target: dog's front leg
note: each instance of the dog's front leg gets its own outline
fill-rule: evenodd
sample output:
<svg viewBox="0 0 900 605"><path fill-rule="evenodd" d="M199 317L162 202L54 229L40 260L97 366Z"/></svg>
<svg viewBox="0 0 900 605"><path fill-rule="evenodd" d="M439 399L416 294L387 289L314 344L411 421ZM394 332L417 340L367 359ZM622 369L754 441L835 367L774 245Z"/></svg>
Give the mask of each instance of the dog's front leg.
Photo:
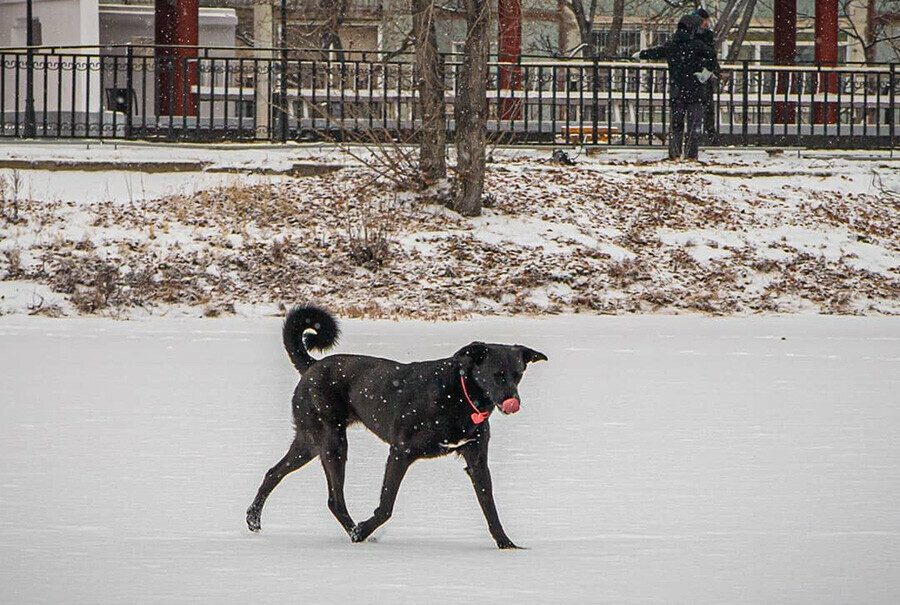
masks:
<svg viewBox="0 0 900 605"><path fill-rule="evenodd" d="M399 448L391 447L386 467L379 505L374 512L373 516L355 526L350 532L351 541L355 543L364 541L367 537L390 518L400 485L409 467L414 460Z"/></svg>
<svg viewBox="0 0 900 605"><path fill-rule="evenodd" d="M488 524L489 531L500 549L516 549L520 548L507 536L501 524L494 501L492 490L492 482L487 460L489 435L483 434L477 441L461 448L460 452L463 456L467 465L465 469L473 484L478 500Z"/></svg>

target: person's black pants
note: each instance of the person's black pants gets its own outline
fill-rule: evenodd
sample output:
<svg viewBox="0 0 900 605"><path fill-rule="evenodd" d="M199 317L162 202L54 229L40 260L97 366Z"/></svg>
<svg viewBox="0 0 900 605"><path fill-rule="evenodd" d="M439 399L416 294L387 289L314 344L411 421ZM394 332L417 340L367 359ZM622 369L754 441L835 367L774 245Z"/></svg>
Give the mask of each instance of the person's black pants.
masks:
<svg viewBox="0 0 900 605"><path fill-rule="evenodd" d="M715 87L714 82L710 81L705 84L704 91L704 132L706 136L706 145L714 145L718 143L718 136L716 120L716 116L717 110L715 96Z"/></svg>
<svg viewBox="0 0 900 605"><path fill-rule="evenodd" d="M671 104L671 130L669 142L669 159L676 159L681 158L683 153L685 159L697 159L699 143L699 129L704 120L705 104L701 101L689 103L674 99Z"/></svg>

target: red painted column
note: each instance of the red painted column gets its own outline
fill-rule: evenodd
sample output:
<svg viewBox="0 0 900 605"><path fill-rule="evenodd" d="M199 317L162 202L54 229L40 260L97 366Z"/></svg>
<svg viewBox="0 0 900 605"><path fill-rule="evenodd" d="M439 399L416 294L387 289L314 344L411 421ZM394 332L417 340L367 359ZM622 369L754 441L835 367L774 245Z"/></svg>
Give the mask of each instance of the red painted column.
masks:
<svg viewBox="0 0 900 605"><path fill-rule="evenodd" d="M199 0L155 0L155 45L190 46L194 48L156 48L156 94L158 115L197 116L198 95L190 89L198 84L197 53L199 26Z"/></svg>
<svg viewBox="0 0 900 605"><path fill-rule="evenodd" d="M816 0L815 11L815 62L823 67L836 65L838 56L838 0ZM814 107L814 123L837 123L837 105L830 100L836 97L838 81L836 73L829 73L820 75L818 80L817 95L823 95L827 93L829 100L827 104L823 102L816 103Z"/></svg>
<svg viewBox="0 0 900 605"><path fill-rule="evenodd" d="M498 58L501 63L518 63L521 53L521 39L522 17L521 0L498 0L498 27L499 49ZM517 67L502 67L499 72L499 85L501 90L520 90L521 84L521 69ZM517 119L521 117L521 101L509 96L501 99L499 111L501 119Z"/></svg>
<svg viewBox="0 0 900 605"><path fill-rule="evenodd" d="M796 58L796 0L775 0L774 11L774 63L780 65L794 65ZM776 101L774 107L774 119L777 124L794 123L796 119L796 103L783 100L786 92L791 99L791 93L796 91L796 81L792 76L791 72L777 72Z"/></svg>

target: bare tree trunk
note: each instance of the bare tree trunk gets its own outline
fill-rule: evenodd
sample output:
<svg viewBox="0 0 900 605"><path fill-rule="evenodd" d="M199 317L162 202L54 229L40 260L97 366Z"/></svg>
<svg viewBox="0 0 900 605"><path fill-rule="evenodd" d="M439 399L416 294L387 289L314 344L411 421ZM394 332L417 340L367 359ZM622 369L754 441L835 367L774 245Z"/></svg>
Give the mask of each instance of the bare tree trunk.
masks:
<svg viewBox="0 0 900 605"><path fill-rule="evenodd" d="M585 11L583 0L562 0L564 5L568 7L572 12L574 16L579 30L579 34L582 46L581 50L583 58L588 59L593 59L596 55L596 49L594 46L592 34L592 26L593 16L595 12L597 0L592 0L589 13Z"/></svg>
<svg viewBox="0 0 900 605"><path fill-rule="evenodd" d="M737 33L728 52L727 59L728 62L735 61L738 57L752 18L757 0L748 0L744 8L744 13Z"/></svg>
<svg viewBox="0 0 900 605"><path fill-rule="evenodd" d="M625 0L614 0L613 7L613 18L606 46L604 50L604 55L609 58L613 57L617 54L623 25L624 18Z"/></svg>
<svg viewBox="0 0 900 605"><path fill-rule="evenodd" d="M867 0L866 13L865 41L864 46L866 61L869 65L876 62L876 37L875 26L876 0Z"/></svg>
<svg viewBox="0 0 900 605"><path fill-rule="evenodd" d="M445 153L446 137L445 130L446 124L443 82L441 77L443 68L437 45L434 16L434 0L412 0L413 18L413 29L415 40L415 69L422 122L419 164L422 184L426 187L446 178L446 166Z"/></svg>
<svg viewBox="0 0 900 605"><path fill-rule="evenodd" d="M335 51L337 61L344 61L344 56L342 42L339 36L338 29L344 22L347 10L347 0L321 0L320 6L323 10L325 15L320 42L320 47L326 51ZM328 53L326 52L325 60L328 58Z"/></svg>
<svg viewBox="0 0 900 605"><path fill-rule="evenodd" d="M460 70L459 86L454 110L456 126L457 168L457 184L454 209L461 214L469 216L479 215L481 210L485 171L487 100L486 93L489 46L488 30L489 18L489 0L465 0L467 24L467 35L464 47L463 65Z"/></svg>
<svg viewBox="0 0 900 605"><path fill-rule="evenodd" d="M727 0L725 7L722 9L715 27L715 42L716 48L720 48L727 35L740 14L740 7L747 3L745 0Z"/></svg>

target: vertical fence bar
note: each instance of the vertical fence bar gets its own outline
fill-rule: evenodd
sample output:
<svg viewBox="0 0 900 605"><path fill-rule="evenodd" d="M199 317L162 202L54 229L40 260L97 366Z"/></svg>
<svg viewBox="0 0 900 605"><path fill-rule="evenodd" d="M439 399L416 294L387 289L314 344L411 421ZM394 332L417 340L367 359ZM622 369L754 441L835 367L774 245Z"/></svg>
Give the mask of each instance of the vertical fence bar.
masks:
<svg viewBox="0 0 900 605"><path fill-rule="evenodd" d="M244 139L243 120L245 108L244 107L244 58L238 58L238 100L237 111L238 121L238 135L239 139ZM253 113L256 114L255 107Z"/></svg>
<svg viewBox="0 0 900 605"><path fill-rule="evenodd" d="M310 105L311 109L310 113L311 121L311 129L314 133L316 126L317 109L316 102L317 76L317 61L313 60L311 63L311 92Z"/></svg>
<svg viewBox="0 0 900 605"><path fill-rule="evenodd" d="M621 129L620 136L620 144L625 145L626 143L626 99L627 77L627 68L624 66L621 67L621 89L620 112L620 125Z"/></svg>
<svg viewBox="0 0 900 605"><path fill-rule="evenodd" d="M867 73L864 76L863 101L862 121L863 123L863 136L865 139L868 135L869 107L869 90L871 74Z"/></svg>
<svg viewBox="0 0 900 605"><path fill-rule="evenodd" d="M557 91L558 85L557 70L557 66L552 66L551 69L552 80L551 85L551 127L552 137L555 138L557 131Z"/></svg>
<svg viewBox="0 0 900 605"><path fill-rule="evenodd" d="M890 66L889 80L890 90L889 94L890 128L890 147L891 154L892 156L895 144L895 131L896 117L895 113L896 109L895 101L896 67L896 63L891 63Z"/></svg>
<svg viewBox="0 0 900 605"><path fill-rule="evenodd" d="M370 130L374 128L374 116L375 112L374 91L375 76L376 74L374 61L370 60L368 63L368 108L369 128Z"/></svg>
<svg viewBox="0 0 900 605"><path fill-rule="evenodd" d="M17 54L15 57L15 66L14 70L15 74L14 95L15 99L14 106L14 116L15 124L14 133L16 137L20 136L19 114L20 90L20 81L21 77L20 73L21 55Z"/></svg>
<svg viewBox="0 0 900 605"><path fill-rule="evenodd" d="M669 141L667 132L669 127L669 74L668 70L662 71L663 103L663 121L662 126L663 136L663 140L668 143Z"/></svg>
<svg viewBox="0 0 900 605"><path fill-rule="evenodd" d="M126 95L125 93L127 107L126 116L125 139L132 139L133 120L132 111L133 79L133 47L129 45L126 50Z"/></svg>
<svg viewBox="0 0 900 605"><path fill-rule="evenodd" d="M648 146L654 146L654 108L655 76L656 78L655 70L652 66L648 68L649 75L648 88Z"/></svg>
<svg viewBox="0 0 900 605"><path fill-rule="evenodd" d="M174 139L174 106L175 96L174 92L175 88L175 61L174 57L168 55L163 57L163 61L167 64L168 68L166 71L168 78L167 88L168 86L167 108L169 121L168 126L168 136L170 140Z"/></svg>
<svg viewBox="0 0 900 605"><path fill-rule="evenodd" d="M229 101L230 103L229 83L231 71L230 58L226 57L224 60L223 95L223 112L224 116L223 127L224 136L226 139L230 139L229 118Z"/></svg>
<svg viewBox="0 0 900 605"><path fill-rule="evenodd" d="M56 57L57 85L57 102L56 113L57 115L56 136L61 138L62 124L62 80L63 76L62 61L63 58L61 54L60 56ZM0 99L4 99L4 95L0 93ZM2 123L3 119L0 119L0 123Z"/></svg>
<svg viewBox="0 0 900 605"><path fill-rule="evenodd" d="M398 137L402 129L402 120L403 116L402 111L402 97L403 93L402 78L402 63L398 62L396 63L397 69L397 131Z"/></svg>
<svg viewBox="0 0 900 605"><path fill-rule="evenodd" d="M607 120L607 132L606 134L607 144L608 148L612 143L612 90L613 74L612 67L611 65L607 67L607 79L606 83L607 93L606 114Z"/></svg>
<svg viewBox="0 0 900 605"><path fill-rule="evenodd" d="M837 105L836 126L837 134L836 134L838 142L840 142L841 136L841 113L843 108L842 105L842 72L838 69L836 72L836 89Z"/></svg>
<svg viewBox="0 0 900 605"><path fill-rule="evenodd" d="M538 69L537 83L538 101L538 137L539 139L542 131L543 111L543 66L539 66Z"/></svg>
<svg viewBox="0 0 900 605"><path fill-rule="evenodd" d="M145 55L141 57L141 83L142 87L141 102L141 135L145 137L147 136L147 114L146 110L147 104L147 56Z"/></svg>
<svg viewBox="0 0 900 605"><path fill-rule="evenodd" d="M875 123L876 133L876 138L880 139L881 135L882 108L881 97L881 74L880 72L876 74L876 119Z"/></svg>
<svg viewBox="0 0 900 605"><path fill-rule="evenodd" d="M564 143L570 142L572 129L570 123L570 115L571 107L570 88L571 90L570 82L571 78L569 65L565 66L565 112Z"/></svg>
<svg viewBox="0 0 900 605"><path fill-rule="evenodd" d="M745 147L748 146L749 139L748 134L749 104L749 61L744 59L742 67L742 142Z"/></svg>
<svg viewBox="0 0 900 605"><path fill-rule="evenodd" d="M90 76L91 66L91 57L86 55L85 86L85 114L86 118L85 131L85 137L90 138L90 94L91 88L90 84L91 80ZM99 135L102 140L103 116L103 110L102 95L98 95L101 97L98 102L99 112ZM100 81L102 84L102 63L99 67L100 75Z"/></svg>
<svg viewBox="0 0 900 605"><path fill-rule="evenodd" d="M191 85L189 76L190 68L189 64L190 60L185 57L180 57L180 63L182 70L181 90L182 94L182 105L181 109L182 121L182 129L181 136L187 139L188 131L188 107L193 104L191 100L190 87ZM200 104L198 98L198 111L195 116L196 123L199 124L199 108ZM199 68L199 58L195 60L198 62L197 68Z"/></svg>
<svg viewBox="0 0 900 605"><path fill-rule="evenodd" d="M197 83L196 110L194 117L193 134L193 140L197 141L201 140L202 110L203 105L202 94L202 80L203 70L201 69L203 60L198 54L196 67ZM185 79L185 89L189 91L190 83ZM184 133L185 139L191 133L187 128ZM183 108L183 114L188 114L187 107ZM204 57L208 56L208 48L204 52ZM187 98L190 99L192 95L188 94Z"/></svg>
<svg viewBox="0 0 900 605"><path fill-rule="evenodd" d="M804 88L804 81L803 72L797 72L793 72L794 84L797 91L796 99L797 98L795 117L797 134L797 144L800 145L802 140L802 114L803 110L802 103L802 95ZM785 131L787 127L787 120L785 120Z"/></svg>
<svg viewBox="0 0 900 605"><path fill-rule="evenodd" d="M332 68L330 55L325 66L325 98L326 108L325 112L326 128L329 138L331 135L331 77ZM387 86L387 64L385 64L385 96L386 98Z"/></svg>
<svg viewBox="0 0 900 605"><path fill-rule="evenodd" d="M210 97L209 106L209 119L210 137L215 131L215 113L216 91L216 73L215 57L209 57L209 71L210 75L209 84L209 93ZM200 79L198 74L198 112L197 119L200 120L199 107L201 105L199 83ZM227 95L224 100L227 107ZM225 126L228 124L223 124L223 135ZM200 71L198 66L198 71Z"/></svg>
<svg viewBox="0 0 900 605"><path fill-rule="evenodd" d="M47 54L42 54L42 68L43 72L42 77L42 136L47 137L48 119L48 63ZM0 98L0 102L3 102L1 96Z"/></svg>
<svg viewBox="0 0 900 605"><path fill-rule="evenodd" d="M599 79L598 59L594 56L592 66L592 109L591 113L592 127L592 136L591 143L596 146L599 142L599 99L598 95L599 91L598 86L599 86L598 77Z"/></svg>
<svg viewBox="0 0 900 605"><path fill-rule="evenodd" d="M113 64L112 62L113 77L112 86L114 94L118 86L118 55L112 55ZM112 138L115 138L117 134L117 120L118 108L114 106L112 112ZM103 89L104 83L102 76L100 78L101 88L105 93L107 89ZM101 98L101 103L104 103L108 105L108 99ZM101 62L103 61L103 57L101 57ZM117 100L114 95L114 101Z"/></svg>
<svg viewBox="0 0 900 605"><path fill-rule="evenodd" d="M72 72L71 93L70 116L70 136L75 137L76 130L77 112L76 90L77 86L77 78L76 74L77 70L77 57L74 53L72 56Z"/></svg>
<svg viewBox="0 0 900 605"><path fill-rule="evenodd" d="M577 114L578 126L577 132L581 132L584 127L586 111L585 108L585 89L584 85L585 71L584 65L582 63L579 68L578 92L579 102ZM593 111L596 112L596 106Z"/></svg>
<svg viewBox="0 0 900 605"><path fill-rule="evenodd" d="M6 132L6 113L5 109L6 87L6 53L0 52L0 136L5 136Z"/></svg>
<svg viewBox="0 0 900 605"><path fill-rule="evenodd" d="M762 141L762 124L763 120L762 103L762 97L763 89L766 84L767 80L761 68L757 68L756 77L756 90L757 94L756 103L757 141L760 145ZM774 99L775 82L773 77L772 86L772 99ZM774 101L770 106L770 112L774 112ZM770 123L774 123L774 115L769 119Z"/></svg>
<svg viewBox="0 0 900 605"><path fill-rule="evenodd" d="M282 143L286 143L288 136L288 121L289 113L287 93L288 50L285 46L286 32L286 25L284 12L282 15L282 43L281 56L280 99L281 120L280 123L281 128L280 139ZM286 5L282 4L282 10Z"/></svg>

